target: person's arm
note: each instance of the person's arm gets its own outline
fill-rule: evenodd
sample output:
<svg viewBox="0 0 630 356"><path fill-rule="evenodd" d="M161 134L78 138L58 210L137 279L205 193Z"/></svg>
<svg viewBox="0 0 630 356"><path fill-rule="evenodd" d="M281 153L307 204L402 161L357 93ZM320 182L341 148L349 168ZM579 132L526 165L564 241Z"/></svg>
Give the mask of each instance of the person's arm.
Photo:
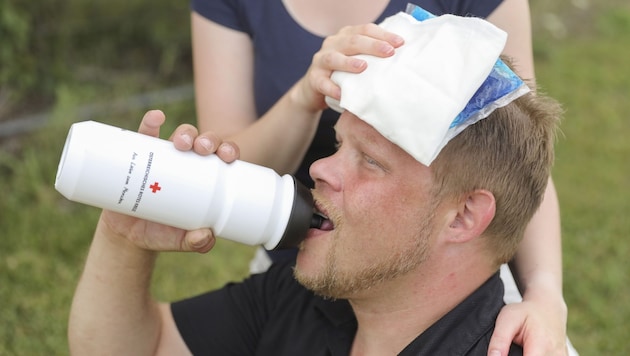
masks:
<svg viewBox="0 0 630 356"><path fill-rule="evenodd" d="M532 40L531 19L528 0L504 0L498 8L487 17L488 21L507 32L508 36L507 41L502 54L510 57L513 61L512 65L519 76L533 85L535 84L535 75Z"/></svg>
<svg viewBox="0 0 630 356"><path fill-rule="evenodd" d="M527 228L524 237L511 267L517 280L517 284L523 296L523 302L507 305L502 311L495 330L496 344L490 344L500 350L502 342L509 346L507 339L513 338L524 347L525 355L565 355L567 351L566 336L567 308L562 291L562 271L559 214L558 200L553 183L550 177L543 203Z"/></svg>
<svg viewBox="0 0 630 356"><path fill-rule="evenodd" d="M192 41L198 128L203 131L212 130L222 137L234 141L240 147L242 160L270 167L282 174L291 173L298 167L310 144L317 128L321 107L301 107L286 96L263 117L257 121L254 97L253 68L254 55L251 40L247 34L217 24L194 12L191 17L192 29Z"/></svg>
<svg viewBox="0 0 630 356"><path fill-rule="evenodd" d="M181 355L190 354L175 325L168 305L157 303L150 295L150 281L158 251L193 251L205 253L213 247L215 240L210 229L186 231L103 210L98 223L82 275L75 293L70 313L68 334L71 353L78 355ZM238 155L238 148L220 142L215 135L197 135L196 129L188 125L181 125L172 136L176 148L183 150L193 150L201 154L209 154L215 151L225 161L233 161ZM164 115L158 111L150 111L144 116L139 132L157 137L161 125L164 121Z"/></svg>
<svg viewBox="0 0 630 356"><path fill-rule="evenodd" d="M339 47L340 43L327 38L319 53L315 55L308 74L299 81L263 116L257 120L254 101L253 76L253 49L248 35L219 25L194 12L191 16L193 56L198 124L202 131L211 130L223 137L235 142L239 146L242 160L273 168L280 174L293 173L299 166L316 132L321 112L326 107L323 97L331 91L319 85L329 85L325 77L329 77L332 70L359 72L365 69L364 61L347 57L325 55L334 51L344 51L348 55L362 53L383 56L393 55L393 49L403 43L401 39L378 28L374 25L352 27L354 34L362 36L357 46L351 46ZM347 28L339 33L346 33L351 30Z"/></svg>
<svg viewBox="0 0 630 356"><path fill-rule="evenodd" d="M562 263L559 203L553 182L550 178L543 202L527 228L522 242L515 258L510 266L523 297L523 302L506 306L501 312L490 345L490 350L498 350L505 356L513 339L524 347L526 354L564 354L565 350L567 311L562 292ZM532 45L530 12L528 0L505 0L487 19L507 32L509 36L503 53L513 59L516 72L535 88L535 75Z"/></svg>

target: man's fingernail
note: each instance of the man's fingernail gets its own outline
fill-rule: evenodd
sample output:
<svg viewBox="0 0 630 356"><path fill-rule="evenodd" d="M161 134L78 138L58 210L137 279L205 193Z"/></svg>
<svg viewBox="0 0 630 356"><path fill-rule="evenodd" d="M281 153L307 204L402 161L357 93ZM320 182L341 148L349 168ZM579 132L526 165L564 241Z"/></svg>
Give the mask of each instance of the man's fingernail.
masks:
<svg viewBox="0 0 630 356"><path fill-rule="evenodd" d="M233 147L229 144L221 144L220 149L224 154L228 154L231 155L235 152Z"/></svg>
<svg viewBox="0 0 630 356"><path fill-rule="evenodd" d="M192 145L193 141L191 136L189 134L183 133L185 134L181 134L181 137L184 142L189 145Z"/></svg>
<svg viewBox="0 0 630 356"><path fill-rule="evenodd" d="M203 148L204 147L208 152L212 152L214 149L212 142L212 141L205 137L201 137L203 138L200 138L199 142Z"/></svg>

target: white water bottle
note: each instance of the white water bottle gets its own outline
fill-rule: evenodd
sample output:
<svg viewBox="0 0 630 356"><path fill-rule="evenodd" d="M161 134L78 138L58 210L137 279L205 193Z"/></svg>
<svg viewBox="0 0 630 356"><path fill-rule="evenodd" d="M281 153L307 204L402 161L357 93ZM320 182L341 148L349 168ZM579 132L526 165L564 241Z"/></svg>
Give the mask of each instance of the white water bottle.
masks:
<svg viewBox="0 0 630 356"><path fill-rule="evenodd" d="M70 200L160 223L189 230L205 227L212 228L215 236L251 245L263 245L268 250L297 246L305 236L313 218L313 201L310 191L290 175L281 176L271 169L238 160L228 164L215 155L201 156L191 151L184 152L175 149L172 142L92 121L74 123L69 131L57 171L55 187L60 193Z"/></svg>

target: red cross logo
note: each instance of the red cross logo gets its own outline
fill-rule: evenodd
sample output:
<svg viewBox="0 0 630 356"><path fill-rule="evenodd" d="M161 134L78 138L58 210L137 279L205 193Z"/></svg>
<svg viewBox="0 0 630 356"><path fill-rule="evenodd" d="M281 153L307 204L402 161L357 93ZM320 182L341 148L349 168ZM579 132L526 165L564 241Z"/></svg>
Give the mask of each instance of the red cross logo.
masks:
<svg viewBox="0 0 630 356"><path fill-rule="evenodd" d="M156 192L161 190L163 188L161 187L160 187L158 182L153 183L155 184L150 185L150 189L151 189L153 193L157 193Z"/></svg>

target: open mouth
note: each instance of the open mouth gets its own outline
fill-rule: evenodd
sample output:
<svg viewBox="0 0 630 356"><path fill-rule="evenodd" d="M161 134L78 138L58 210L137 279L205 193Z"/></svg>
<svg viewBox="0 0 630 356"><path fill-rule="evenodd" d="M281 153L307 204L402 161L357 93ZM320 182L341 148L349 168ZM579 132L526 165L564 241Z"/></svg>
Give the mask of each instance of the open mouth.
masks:
<svg viewBox="0 0 630 356"><path fill-rule="evenodd" d="M326 231L330 231L334 229L334 223L323 213L316 209L313 213L312 224L311 222L311 227L321 230Z"/></svg>

